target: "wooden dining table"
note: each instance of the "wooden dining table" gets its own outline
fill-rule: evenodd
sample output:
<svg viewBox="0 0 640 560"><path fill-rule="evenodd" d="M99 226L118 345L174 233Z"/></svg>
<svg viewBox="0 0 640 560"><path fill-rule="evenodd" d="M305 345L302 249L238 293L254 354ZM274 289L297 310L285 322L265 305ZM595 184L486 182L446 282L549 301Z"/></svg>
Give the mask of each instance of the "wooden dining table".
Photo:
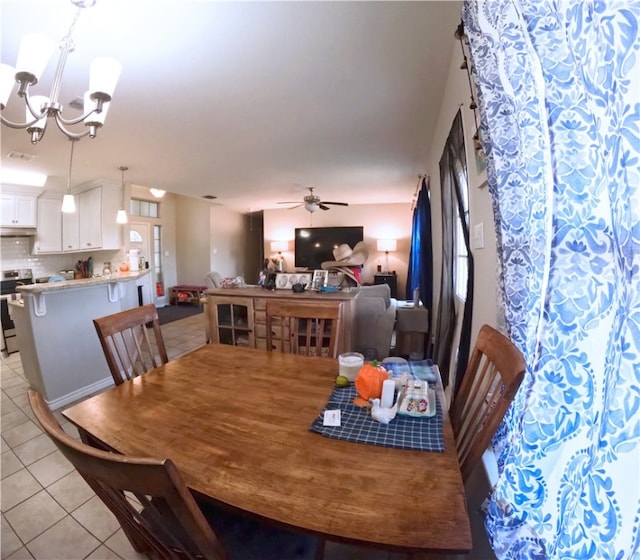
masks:
<svg viewBox="0 0 640 560"><path fill-rule="evenodd" d="M444 452L424 452L343 441L309 431L310 425L323 409L331 393L339 367L335 359L294 355L210 343L137 378L93 396L63 411L63 415L79 429L82 439L126 455L173 459L194 495L252 514L268 522L342 542L400 552L438 551L464 553L472 548L470 523L451 425L446 410L442 385L438 382L436 392L443 409Z"/></svg>

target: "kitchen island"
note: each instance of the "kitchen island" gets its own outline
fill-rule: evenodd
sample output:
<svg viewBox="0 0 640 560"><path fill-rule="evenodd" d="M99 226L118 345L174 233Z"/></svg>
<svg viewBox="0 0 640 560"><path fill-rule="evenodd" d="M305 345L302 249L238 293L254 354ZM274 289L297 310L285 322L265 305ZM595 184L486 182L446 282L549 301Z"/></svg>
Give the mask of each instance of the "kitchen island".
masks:
<svg viewBox="0 0 640 560"><path fill-rule="evenodd" d="M107 276L21 286L17 288L23 300L10 302L12 318L15 324L25 376L31 387L41 393L52 409L57 409L113 385L113 379L109 370L93 323L93 319L138 306L138 282L149 270L135 272L118 273Z"/></svg>

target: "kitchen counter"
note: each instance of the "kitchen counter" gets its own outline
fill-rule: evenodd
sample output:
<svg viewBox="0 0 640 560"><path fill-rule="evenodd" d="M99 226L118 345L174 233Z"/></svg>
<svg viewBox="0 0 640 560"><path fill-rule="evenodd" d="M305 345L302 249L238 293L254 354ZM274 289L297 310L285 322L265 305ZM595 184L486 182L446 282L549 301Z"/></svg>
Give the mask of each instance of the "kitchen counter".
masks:
<svg viewBox="0 0 640 560"><path fill-rule="evenodd" d="M120 272L105 276L99 276L83 279L78 279L56 282L39 283L30 285L19 286L15 289L23 295L27 294L38 294L86 287L112 284L116 283L141 278L150 272L147 269L135 272Z"/></svg>
<svg viewBox="0 0 640 560"><path fill-rule="evenodd" d="M23 299L11 306L25 376L30 386L41 393L50 407L55 410L114 384L93 323L94 319L139 306L139 282L149 280L149 269L137 272L120 273L107 276L21 286L16 288Z"/></svg>

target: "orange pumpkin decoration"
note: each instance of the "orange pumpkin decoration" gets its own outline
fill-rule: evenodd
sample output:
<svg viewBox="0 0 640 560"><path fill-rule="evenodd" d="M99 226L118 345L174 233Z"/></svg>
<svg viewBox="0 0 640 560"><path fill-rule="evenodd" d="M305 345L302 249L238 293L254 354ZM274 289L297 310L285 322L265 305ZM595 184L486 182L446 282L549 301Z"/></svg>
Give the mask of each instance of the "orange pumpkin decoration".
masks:
<svg viewBox="0 0 640 560"><path fill-rule="evenodd" d="M363 365L358 372L355 382L355 386L358 392L359 396L354 399L354 404L361 406L368 406L368 399L381 398L383 382L389 378L388 373L375 359L372 363Z"/></svg>

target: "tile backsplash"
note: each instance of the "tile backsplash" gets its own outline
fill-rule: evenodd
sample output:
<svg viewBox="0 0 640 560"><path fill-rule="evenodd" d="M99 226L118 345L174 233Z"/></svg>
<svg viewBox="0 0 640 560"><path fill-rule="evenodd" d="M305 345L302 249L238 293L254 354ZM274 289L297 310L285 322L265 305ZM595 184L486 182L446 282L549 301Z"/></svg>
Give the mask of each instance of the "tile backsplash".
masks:
<svg viewBox="0 0 640 560"><path fill-rule="evenodd" d="M104 267L104 262L111 262L113 267L125 260L124 251L97 251L76 253L43 255L35 255L31 253L34 239L27 237L1 237L0 242L0 266L2 270L19 269L28 268L32 269L34 278L54 275L63 270L73 270L78 260L85 260L92 255L94 266L94 274L101 274Z"/></svg>

